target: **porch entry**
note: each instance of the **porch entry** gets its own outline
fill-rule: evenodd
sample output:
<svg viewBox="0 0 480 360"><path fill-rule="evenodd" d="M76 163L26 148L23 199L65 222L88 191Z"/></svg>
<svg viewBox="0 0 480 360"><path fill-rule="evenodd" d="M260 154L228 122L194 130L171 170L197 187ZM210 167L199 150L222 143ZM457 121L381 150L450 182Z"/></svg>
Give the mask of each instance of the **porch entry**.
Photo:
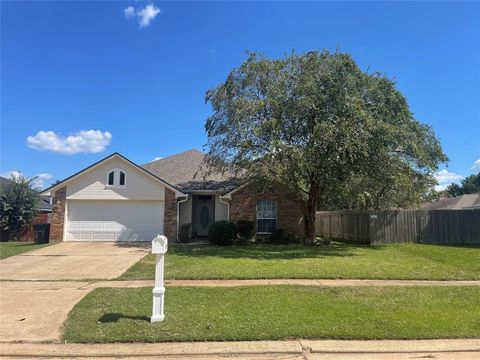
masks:
<svg viewBox="0 0 480 360"><path fill-rule="evenodd" d="M214 221L214 195L193 195L192 202L192 237L206 237L208 234L208 228Z"/></svg>

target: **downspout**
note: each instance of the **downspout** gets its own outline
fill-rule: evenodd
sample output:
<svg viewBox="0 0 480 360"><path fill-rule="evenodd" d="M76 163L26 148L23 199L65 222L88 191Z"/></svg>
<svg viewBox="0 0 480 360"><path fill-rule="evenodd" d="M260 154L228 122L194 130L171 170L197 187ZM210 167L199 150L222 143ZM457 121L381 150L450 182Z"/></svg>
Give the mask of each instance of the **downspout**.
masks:
<svg viewBox="0 0 480 360"><path fill-rule="evenodd" d="M223 196L219 196L219 201L224 204L227 205L227 219L229 222L230 218L230 204L227 200L227 202L222 199L224 199ZM229 196L228 199L230 198Z"/></svg>
<svg viewBox="0 0 480 360"><path fill-rule="evenodd" d="M178 243L179 239L179 226L180 228L179 220L180 204L187 201L189 197L189 196L187 193L185 199L177 201L177 223L176 240Z"/></svg>

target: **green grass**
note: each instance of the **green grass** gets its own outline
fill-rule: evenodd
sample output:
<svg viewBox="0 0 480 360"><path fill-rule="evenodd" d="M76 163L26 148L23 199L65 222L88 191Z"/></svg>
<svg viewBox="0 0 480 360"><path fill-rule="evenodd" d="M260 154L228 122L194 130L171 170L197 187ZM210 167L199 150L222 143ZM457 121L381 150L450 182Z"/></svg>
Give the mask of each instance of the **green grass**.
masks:
<svg viewBox="0 0 480 360"><path fill-rule="evenodd" d="M171 246L166 256L165 269L166 279L244 279L301 278L310 279L319 278L358 279L414 279L437 280L480 280L480 246L456 246L413 244L406 244L379 246L368 246L335 242L328 247L281 246L263 245L228 247L179 245ZM148 255L130 268L120 279L154 279L155 255Z"/></svg>
<svg viewBox="0 0 480 360"><path fill-rule="evenodd" d="M0 242L0 259L2 259L27 252L47 246L49 244L43 244L37 245L32 242L22 241L16 242L13 241L9 242Z"/></svg>
<svg viewBox="0 0 480 360"><path fill-rule="evenodd" d="M255 340L299 338L370 339L480 338L480 287L358 287L354 288L336 287L332 288L299 286L251 286L247 287L224 288L220 287L167 288L165 306L166 320L161 323L150 323L152 288L108 288L96 289L75 306L69 315L65 328L64 341L69 342L125 342Z"/></svg>

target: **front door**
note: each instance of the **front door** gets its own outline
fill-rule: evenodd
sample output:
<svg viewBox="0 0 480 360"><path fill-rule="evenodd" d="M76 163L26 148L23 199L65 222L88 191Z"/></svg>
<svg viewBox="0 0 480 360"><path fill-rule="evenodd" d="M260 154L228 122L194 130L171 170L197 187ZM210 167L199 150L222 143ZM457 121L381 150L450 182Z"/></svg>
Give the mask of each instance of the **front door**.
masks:
<svg viewBox="0 0 480 360"><path fill-rule="evenodd" d="M193 198L193 207L192 220L193 227L192 232L193 236L200 236L200 237L208 235L208 227L213 223L214 219L214 203L212 195L195 195Z"/></svg>

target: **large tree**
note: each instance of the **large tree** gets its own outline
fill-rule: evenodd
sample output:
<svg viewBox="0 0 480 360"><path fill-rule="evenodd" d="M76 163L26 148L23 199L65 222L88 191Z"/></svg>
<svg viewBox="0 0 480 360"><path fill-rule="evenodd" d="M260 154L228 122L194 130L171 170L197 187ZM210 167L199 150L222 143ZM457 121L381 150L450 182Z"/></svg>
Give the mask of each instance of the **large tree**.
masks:
<svg viewBox="0 0 480 360"><path fill-rule="evenodd" d="M439 163L447 160L431 127L418 122L410 111L406 99L396 87L395 82L381 74L362 71L349 54L313 51L301 55L293 53L281 59L271 59L252 53L240 67L232 70L225 82L206 92L206 101L211 104L213 112L206 122L209 150L207 160L216 169L242 171L248 177L262 181L277 182L286 186L302 205L306 241L311 244L315 238L315 214L319 203L330 203L333 195L343 193L353 181L360 182L359 186L373 184L378 193L370 195L379 199L394 189L411 189L420 184L429 183Z"/></svg>
<svg viewBox="0 0 480 360"><path fill-rule="evenodd" d="M32 184L36 178L30 179L20 175L18 176L12 175L9 182L0 188L0 228L10 234L10 238L14 240L18 240L23 229L32 222L38 212L37 208L40 198L38 191L33 188Z"/></svg>

